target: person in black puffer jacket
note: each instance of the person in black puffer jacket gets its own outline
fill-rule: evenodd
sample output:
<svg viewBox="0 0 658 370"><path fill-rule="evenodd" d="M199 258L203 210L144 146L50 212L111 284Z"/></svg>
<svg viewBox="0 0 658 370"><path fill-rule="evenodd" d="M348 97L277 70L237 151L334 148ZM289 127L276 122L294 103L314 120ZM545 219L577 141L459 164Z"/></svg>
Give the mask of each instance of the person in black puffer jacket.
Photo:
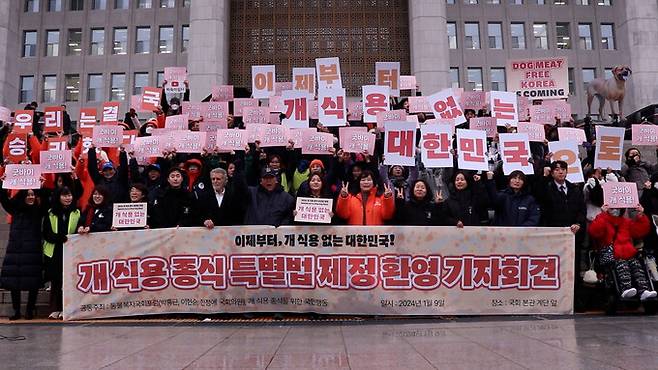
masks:
<svg viewBox="0 0 658 370"><path fill-rule="evenodd" d="M658 172L652 176L650 180L644 184L644 190L640 199L640 203L644 208L645 214L649 217L651 225L650 230L644 240L644 247L655 256L658 256L658 237L656 228L652 217L658 215Z"/></svg>
<svg viewBox="0 0 658 370"><path fill-rule="evenodd" d="M175 167L170 169L167 178L167 185L163 188L158 188L154 197L153 196L151 223L151 228L165 228L183 226L196 226L200 224L199 220L195 219L193 207L194 202L192 194L183 186L184 180L184 171Z"/></svg>
<svg viewBox="0 0 658 370"><path fill-rule="evenodd" d="M112 230L112 213L113 213L109 191L103 186L96 186L91 195L87 204L87 206L80 219L77 232L80 234L85 234L91 232L104 232Z"/></svg>
<svg viewBox="0 0 658 370"><path fill-rule="evenodd" d="M487 172L486 190L495 210L494 226L538 226L540 221L540 209L533 196L528 193L526 189L527 180L525 174L521 171L516 170L511 172L508 178L509 180L507 189L496 192L495 184L493 180L493 172Z"/></svg>
<svg viewBox="0 0 658 370"><path fill-rule="evenodd" d="M404 190L400 189L396 189L396 199L394 224L398 225L419 226L424 226L437 225L443 223L442 207L440 202L442 201L439 192L433 197L428 183L424 180L416 180L411 185L410 199L406 202Z"/></svg>
<svg viewBox="0 0 658 370"><path fill-rule="evenodd" d="M9 234L9 239L0 275L0 287L11 291L12 305L15 313L9 320L18 320L21 315L21 291L27 290L29 294L25 319L33 319L38 290L42 283L43 266L41 236L41 222L48 208L47 197L40 196L39 191L31 190L21 190L13 198L9 198L7 191L3 189L0 192L0 202L4 208L12 217Z"/></svg>
<svg viewBox="0 0 658 370"><path fill-rule="evenodd" d="M447 225L454 225L458 227L469 226L485 226L488 222L488 209L490 201L483 186L479 175L468 176L465 172L459 170L453 174L453 180L449 186L450 192L450 196L443 204L445 212L445 221Z"/></svg>

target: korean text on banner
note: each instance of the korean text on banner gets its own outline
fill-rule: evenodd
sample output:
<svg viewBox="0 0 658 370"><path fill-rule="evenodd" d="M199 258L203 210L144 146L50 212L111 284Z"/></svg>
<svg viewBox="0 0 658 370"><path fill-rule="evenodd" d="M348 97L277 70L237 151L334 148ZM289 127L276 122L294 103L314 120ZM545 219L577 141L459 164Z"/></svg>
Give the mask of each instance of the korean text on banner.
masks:
<svg viewBox="0 0 658 370"><path fill-rule="evenodd" d="M318 129L314 128L302 128L300 129L289 129L289 140L293 141L295 150L296 149L301 149L303 146L303 137L305 134L309 134L316 133Z"/></svg>
<svg viewBox="0 0 658 370"><path fill-rule="evenodd" d="M234 97L234 89L233 85L213 85L211 89L211 94L212 100L217 101L233 101Z"/></svg>
<svg viewBox="0 0 658 370"><path fill-rule="evenodd" d="M22 133L10 132L7 136L6 141L9 152L5 159L9 161L9 163L19 163L27 159L27 134Z"/></svg>
<svg viewBox="0 0 658 370"><path fill-rule="evenodd" d="M455 126L466 122L466 118L462 109L458 102L458 98L453 89L445 89L427 97L428 102L432 111L437 119L451 120Z"/></svg>
<svg viewBox="0 0 658 370"><path fill-rule="evenodd" d="M234 116L238 117L242 116L243 112L244 107L254 107L258 106L258 101L257 99L247 98L235 98L234 101Z"/></svg>
<svg viewBox="0 0 658 370"><path fill-rule="evenodd" d="M332 57L328 58L316 58L316 72L318 83L318 89L337 88L342 88L342 82L339 58L337 57Z"/></svg>
<svg viewBox="0 0 658 370"><path fill-rule="evenodd" d="M54 107L46 107L44 111L44 133L61 133L63 130L63 110L64 108L60 106Z"/></svg>
<svg viewBox="0 0 658 370"><path fill-rule="evenodd" d="M515 94L511 92L491 91L490 94L490 102L491 116L497 119L497 126L508 126L516 127L518 123L517 104L517 98Z"/></svg>
<svg viewBox="0 0 658 370"><path fill-rule="evenodd" d="M334 138L333 134L329 133L323 133L306 131L302 133L302 154L317 155L327 155L332 154L330 150L333 146L334 142L333 143Z"/></svg>
<svg viewBox="0 0 658 370"><path fill-rule="evenodd" d="M132 228L145 227L147 224L147 203L113 203L113 210L112 227L119 229L122 228Z"/></svg>
<svg viewBox="0 0 658 370"><path fill-rule="evenodd" d="M585 132L583 129L566 127L557 127L558 135L560 141L575 141L579 145L587 141Z"/></svg>
<svg viewBox="0 0 658 370"><path fill-rule="evenodd" d="M483 91L464 91L460 98L460 104L463 109L471 109L477 111L484 108L486 104L486 93Z"/></svg>
<svg viewBox="0 0 658 370"><path fill-rule="evenodd" d="M474 117L469 120L469 125L470 129L477 130L485 131L487 137L491 137L491 138L495 137L497 130L496 119L492 117Z"/></svg>
<svg viewBox="0 0 658 370"><path fill-rule="evenodd" d="M53 137L49 138L47 150L53 151L68 150L69 148L68 141L69 143L69 136L67 135L65 136L61 136Z"/></svg>
<svg viewBox="0 0 658 370"><path fill-rule="evenodd" d="M40 165L43 173L70 173L72 168L72 163L71 159L72 157L71 150L49 150L45 151L40 151Z"/></svg>
<svg viewBox="0 0 658 370"><path fill-rule="evenodd" d="M389 90L388 86L375 86L369 85L367 86L362 86L363 121L366 123L373 123L377 122L377 113L390 110L389 103Z"/></svg>
<svg viewBox="0 0 658 370"><path fill-rule="evenodd" d="M245 150L245 146L247 145L247 137L248 135L246 130L228 129L221 129L217 131L216 145L219 150Z"/></svg>
<svg viewBox="0 0 658 370"><path fill-rule="evenodd" d="M316 89L315 80L315 68L292 68L292 90L307 92L310 96L315 96Z"/></svg>
<svg viewBox="0 0 658 370"><path fill-rule="evenodd" d="M320 226L262 226L223 227L199 232L198 228L139 230L128 233L92 233L88 235L71 235L63 249L63 315L65 320L175 313L313 312L325 314L400 315L571 314L573 309L574 260L573 235L568 228L428 227L378 227ZM140 278L140 272L149 270L148 279ZM232 298L225 302L217 296Z"/></svg>
<svg viewBox="0 0 658 370"><path fill-rule="evenodd" d="M400 109L398 110L384 111L378 112L376 116L377 118L377 127L383 128L386 122L393 121L403 121L407 120L407 115L405 109Z"/></svg>
<svg viewBox="0 0 658 370"><path fill-rule="evenodd" d="M400 97L400 62L375 62L375 69L376 85L381 86L388 86L390 90L390 95L394 97Z"/></svg>
<svg viewBox="0 0 658 370"><path fill-rule="evenodd" d="M544 125L534 123L524 122L518 122L518 133L523 133L527 134L530 141L537 142L545 142L545 134Z"/></svg>
<svg viewBox="0 0 658 370"><path fill-rule="evenodd" d="M287 126L281 125L262 125L261 130L259 133L261 135L260 140L260 147L284 147L288 145L289 137L289 130ZM248 128L249 128L256 125L249 125Z"/></svg>
<svg viewBox="0 0 658 370"><path fill-rule="evenodd" d="M296 212L294 220L297 222L314 223L331 223L331 215L333 208L333 199L329 198L312 198L298 197L296 201L296 206L295 210Z"/></svg>
<svg viewBox="0 0 658 370"><path fill-rule="evenodd" d="M229 113L228 102L224 101L220 102L201 102L201 114L206 122L219 122L226 123Z"/></svg>
<svg viewBox="0 0 658 370"><path fill-rule="evenodd" d="M658 126L654 125L646 124L636 124L632 126L632 145L641 145L654 146L658 145Z"/></svg>
<svg viewBox="0 0 658 370"><path fill-rule="evenodd" d="M594 167L606 168L610 167L614 170L621 170L622 159L623 155L623 146L625 130L624 128L596 126L596 141L595 160Z"/></svg>
<svg viewBox="0 0 658 370"><path fill-rule="evenodd" d="M478 170L487 171L489 168L487 159L485 155L486 147L486 132L478 130L457 129L456 131L458 160L458 168L466 170Z"/></svg>
<svg viewBox="0 0 658 370"><path fill-rule="evenodd" d="M430 168L453 167L453 156L450 150L452 149L451 143L453 132L453 126L444 124L431 124L421 126L421 139L420 143L421 149L421 159L426 168Z"/></svg>
<svg viewBox="0 0 658 370"><path fill-rule="evenodd" d="M14 118L14 125L12 131L14 133L21 134L25 134L32 133L32 129L34 118L34 110L16 110Z"/></svg>
<svg viewBox="0 0 658 370"><path fill-rule="evenodd" d="M549 105L533 105L529 107L530 122L538 124L547 125L556 125L554 107Z"/></svg>
<svg viewBox="0 0 658 370"><path fill-rule="evenodd" d="M508 90L532 100L539 100L567 98L569 93L568 68L567 57L553 58L548 57L539 59L531 59L509 60L506 69L508 85Z"/></svg>
<svg viewBox="0 0 658 370"><path fill-rule="evenodd" d="M509 175L512 171L519 170L528 175L533 175L534 171L532 163L530 163L530 159L532 156L530 149L528 135L523 133L501 133L499 137L500 148L503 165L503 171L505 175Z"/></svg>
<svg viewBox="0 0 658 370"><path fill-rule="evenodd" d="M548 143L549 152L553 153L551 160L552 162L559 160L566 162L568 167L567 172L567 181L574 183L580 183L584 182L584 178L582 169L582 165L579 156L578 143L572 140L561 140Z"/></svg>
<svg viewBox="0 0 658 370"><path fill-rule="evenodd" d="M416 76L412 75L404 75L400 76L400 90L416 90L417 88L417 81Z"/></svg>
<svg viewBox="0 0 658 370"><path fill-rule="evenodd" d="M601 184L603 191L603 203L608 205L611 208L636 208L639 204L638 191L636 183L632 182L604 182Z"/></svg>
<svg viewBox="0 0 658 370"><path fill-rule="evenodd" d="M101 125L116 125L118 124L120 104L119 102L104 102L102 106L101 117L100 121ZM159 99L158 102L159 104Z"/></svg>
<svg viewBox="0 0 658 370"><path fill-rule="evenodd" d="M252 97L258 99L265 99L275 95L275 65L268 65L264 66L251 66L252 76Z"/></svg>
<svg viewBox="0 0 658 370"><path fill-rule="evenodd" d="M547 106L547 105L552 107L554 117L559 118L563 122L568 122L572 119L571 112L571 107L569 103L563 100L547 100L543 102L542 101L542 105Z"/></svg>
<svg viewBox="0 0 658 370"><path fill-rule="evenodd" d="M363 104L360 102L348 102L348 120L354 121L358 121L362 119L363 115Z"/></svg>
<svg viewBox="0 0 658 370"><path fill-rule="evenodd" d="M182 115L167 116L165 120L165 128L173 130L188 130L188 114L180 114Z"/></svg>
<svg viewBox="0 0 658 370"><path fill-rule="evenodd" d="M416 126L405 121L401 122L390 121L385 124L385 132L384 151L385 157L384 164L390 165L415 166L416 132Z"/></svg>
<svg viewBox="0 0 658 370"><path fill-rule="evenodd" d="M283 92L283 103L285 107L285 112L283 112L286 117L282 121L282 125L291 128L309 128L308 94L299 91L289 90Z"/></svg>
<svg viewBox="0 0 658 370"><path fill-rule="evenodd" d="M2 189L14 189L18 190L25 189L38 189L42 186L40 181L42 173L41 166L38 164L8 164L5 168L5 179L2 183Z"/></svg>
<svg viewBox="0 0 658 370"><path fill-rule="evenodd" d="M150 111L156 110L160 104L161 100L162 92L162 88L152 87L144 87L142 91L142 98L141 102L142 106L142 109Z"/></svg>
<svg viewBox="0 0 658 370"><path fill-rule="evenodd" d="M345 126L347 121L346 112L346 101L345 89L341 88L334 88L332 89L322 89L318 91L318 100L317 104L318 112L318 118L321 124L326 127Z"/></svg>
<svg viewBox="0 0 658 370"><path fill-rule="evenodd" d="M244 124L268 124L270 120L270 108L266 106L262 106L258 107L243 107L243 120Z"/></svg>
<svg viewBox="0 0 658 370"><path fill-rule="evenodd" d="M202 116L201 112L202 110L202 103L194 102L189 102L183 101L182 104L182 113L188 115L188 119L191 120L199 120Z"/></svg>
<svg viewBox="0 0 658 370"><path fill-rule="evenodd" d="M353 153L363 153L367 151L369 153L374 153L375 143L375 135L368 132L367 127L362 126L360 127L341 127L339 130L340 147L344 152Z"/></svg>
<svg viewBox="0 0 658 370"><path fill-rule="evenodd" d="M178 153L202 153L205 142L205 132L181 131L174 131L174 139L173 146Z"/></svg>
<svg viewBox="0 0 658 370"><path fill-rule="evenodd" d="M428 113L433 111L427 99L427 97L423 96L413 96L408 98L409 106L409 113Z"/></svg>
<svg viewBox="0 0 658 370"><path fill-rule="evenodd" d="M92 136L94 145L100 148L107 147L120 147L123 142L123 126L115 126L103 125L93 127L93 131Z"/></svg>
<svg viewBox="0 0 658 370"><path fill-rule="evenodd" d="M186 89L185 82L187 79L187 67L164 67L164 77L167 82L165 86L165 93L170 94L184 94Z"/></svg>

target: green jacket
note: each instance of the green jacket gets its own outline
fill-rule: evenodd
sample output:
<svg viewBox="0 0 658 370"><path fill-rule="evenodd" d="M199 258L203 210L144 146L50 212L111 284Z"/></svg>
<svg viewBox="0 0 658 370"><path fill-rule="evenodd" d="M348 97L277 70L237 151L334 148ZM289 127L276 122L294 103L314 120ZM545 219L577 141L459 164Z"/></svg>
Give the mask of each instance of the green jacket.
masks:
<svg viewBox="0 0 658 370"><path fill-rule="evenodd" d="M75 234L76 230L80 217L80 211L76 209L76 210L70 213L68 224L68 229L67 234ZM55 244L48 242L44 240L43 245L43 254L51 259L54 253ZM49 221L53 232L56 233L58 232L58 223L57 216L52 213L52 211L49 211L48 216Z"/></svg>

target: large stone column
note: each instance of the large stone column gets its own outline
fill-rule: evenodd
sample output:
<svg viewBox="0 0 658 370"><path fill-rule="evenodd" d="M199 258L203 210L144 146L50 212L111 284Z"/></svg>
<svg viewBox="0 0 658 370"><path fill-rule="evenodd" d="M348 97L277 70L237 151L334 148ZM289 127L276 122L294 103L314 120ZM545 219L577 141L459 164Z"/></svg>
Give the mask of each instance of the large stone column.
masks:
<svg viewBox="0 0 658 370"><path fill-rule="evenodd" d="M441 89L449 87L449 54L446 30L446 7L445 0L409 0L409 14L411 65L411 73L416 76L417 80L424 95L429 95Z"/></svg>
<svg viewBox="0 0 658 370"><path fill-rule="evenodd" d="M230 6L230 0L195 0L191 2L190 17L190 46L188 54L188 77L191 89L191 101L199 101L209 95L213 84L224 84L228 81L229 65Z"/></svg>
<svg viewBox="0 0 658 370"><path fill-rule="evenodd" d="M18 100L18 88L19 80L17 64L16 62L20 57L21 52L19 43L18 26L19 12L21 5L19 1L0 1L0 105L7 107L13 110L17 104Z"/></svg>
<svg viewBox="0 0 658 370"><path fill-rule="evenodd" d="M658 0L626 0L626 18L620 29L627 31L619 34L628 35L628 39L617 39L616 42L627 42L630 53L631 68L633 73L627 85L632 91L631 96L633 100L623 104L631 109L625 115L648 105L658 103Z"/></svg>

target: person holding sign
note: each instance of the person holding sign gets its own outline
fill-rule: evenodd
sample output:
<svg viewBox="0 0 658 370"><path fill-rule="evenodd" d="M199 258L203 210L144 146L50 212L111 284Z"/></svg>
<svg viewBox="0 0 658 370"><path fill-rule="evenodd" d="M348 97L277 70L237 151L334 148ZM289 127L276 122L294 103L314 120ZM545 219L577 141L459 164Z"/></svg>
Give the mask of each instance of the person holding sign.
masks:
<svg viewBox="0 0 658 370"><path fill-rule="evenodd" d="M40 196L39 191L31 190L21 190L15 196L10 198L7 190L1 189L0 194L0 202L7 213L11 215L12 219L10 226L8 242L5 255L0 273L0 287L10 290L14 315L10 316L8 320L16 320L21 318L21 291L29 291L25 319L29 320L34 318L34 314L38 291L42 284L42 273L43 267L41 237L41 223L43 216L48 208L48 201Z"/></svg>
<svg viewBox="0 0 658 370"><path fill-rule="evenodd" d="M443 200L442 194L440 190L433 195L428 182L424 180L418 179L411 184L409 200L405 202L405 194L403 189L397 188L396 193L395 210L396 208L394 223L398 225L419 226L429 226L442 224L440 218L443 217L441 204Z"/></svg>
<svg viewBox="0 0 658 370"><path fill-rule="evenodd" d="M162 83L161 106L162 110L166 116L171 116L178 115L182 114L182 107L181 102L179 97L175 96L168 100L165 88L169 81L165 80ZM184 81L185 88L185 92L183 95L183 101L188 102L190 97L190 92L188 80Z"/></svg>
<svg viewBox="0 0 658 370"><path fill-rule="evenodd" d="M102 165L100 173L99 171L96 148L93 144L88 152L88 160L87 164L88 172L95 185L102 185L107 188L112 202L124 202L127 198L127 192L129 184L128 173L128 161L125 149L121 146L119 157L120 164L117 172L117 170L111 161L106 162Z"/></svg>
<svg viewBox="0 0 658 370"><path fill-rule="evenodd" d="M626 209L609 208L608 204L603 204L601 213L595 218L589 228L589 234L600 246L600 263L607 267L613 267L619 284L621 298L628 299L639 295L641 301L654 298L658 295L656 291L650 289L647 275L638 255L638 251L635 247L633 241L641 239L649 232L650 223L648 217L643 213L644 209L640 204L636 208L636 216L632 219L625 217Z"/></svg>
<svg viewBox="0 0 658 370"><path fill-rule="evenodd" d="M315 172L308 177L307 187L302 187L297 191L297 198L329 199L329 202L333 203L333 197L321 173ZM317 223L296 221L295 224L306 225L312 225ZM328 218L332 219L334 215L334 211L328 211ZM293 210L293 216L297 216L297 210Z"/></svg>
<svg viewBox="0 0 658 370"><path fill-rule="evenodd" d="M395 203L390 185L384 184L384 191L380 192L374 181L374 176L372 172L368 170L364 170L360 175L359 182L360 192L355 195L350 194L348 190L349 183L343 182L338 199L336 209L336 214L340 217L346 220L348 225L367 225L371 226L384 225L384 222L392 218L395 212Z"/></svg>
<svg viewBox="0 0 658 370"><path fill-rule="evenodd" d="M527 192L527 179L525 174L521 170L516 170L511 172L508 178L508 187L504 190L497 192L493 181L494 175L492 171L487 172L487 176L486 187L488 195L492 202L495 210L494 226L528 227L533 226L538 226L540 221L540 209L534 197Z"/></svg>
<svg viewBox="0 0 658 370"><path fill-rule="evenodd" d="M73 194L68 187L63 187L56 190L53 195L53 205L43 223L43 253L45 256L47 275L51 282L50 303L52 311L48 319L61 319L63 306L62 293L63 265L63 245L68 239L68 235L75 234L80 218L80 211L75 205Z"/></svg>
<svg viewBox="0 0 658 370"><path fill-rule="evenodd" d="M471 177L467 175L464 171L458 170L455 173L449 186L450 194L448 198L444 203L445 211L445 224L457 226L459 228L466 226L482 226L488 224L488 210L490 201L485 189L481 181L481 176L476 174Z"/></svg>
<svg viewBox="0 0 658 370"><path fill-rule="evenodd" d="M80 234L87 234L91 232L104 232L112 230L112 209L110 205L110 195L108 189L101 185L97 185L93 191L88 202L85 210L83 211L77 231Z"/></svg>
<svg viewBox="0 0 658 370"><path fill-rule="evenodd" d="M642 160L640 150L634 147L628 148L625 153L625 157L626 161L621 170L621 174L627 182L636 182L640 195L641 196L645 184L654 173L658 172L658 165L652 165Z"/></svg>

